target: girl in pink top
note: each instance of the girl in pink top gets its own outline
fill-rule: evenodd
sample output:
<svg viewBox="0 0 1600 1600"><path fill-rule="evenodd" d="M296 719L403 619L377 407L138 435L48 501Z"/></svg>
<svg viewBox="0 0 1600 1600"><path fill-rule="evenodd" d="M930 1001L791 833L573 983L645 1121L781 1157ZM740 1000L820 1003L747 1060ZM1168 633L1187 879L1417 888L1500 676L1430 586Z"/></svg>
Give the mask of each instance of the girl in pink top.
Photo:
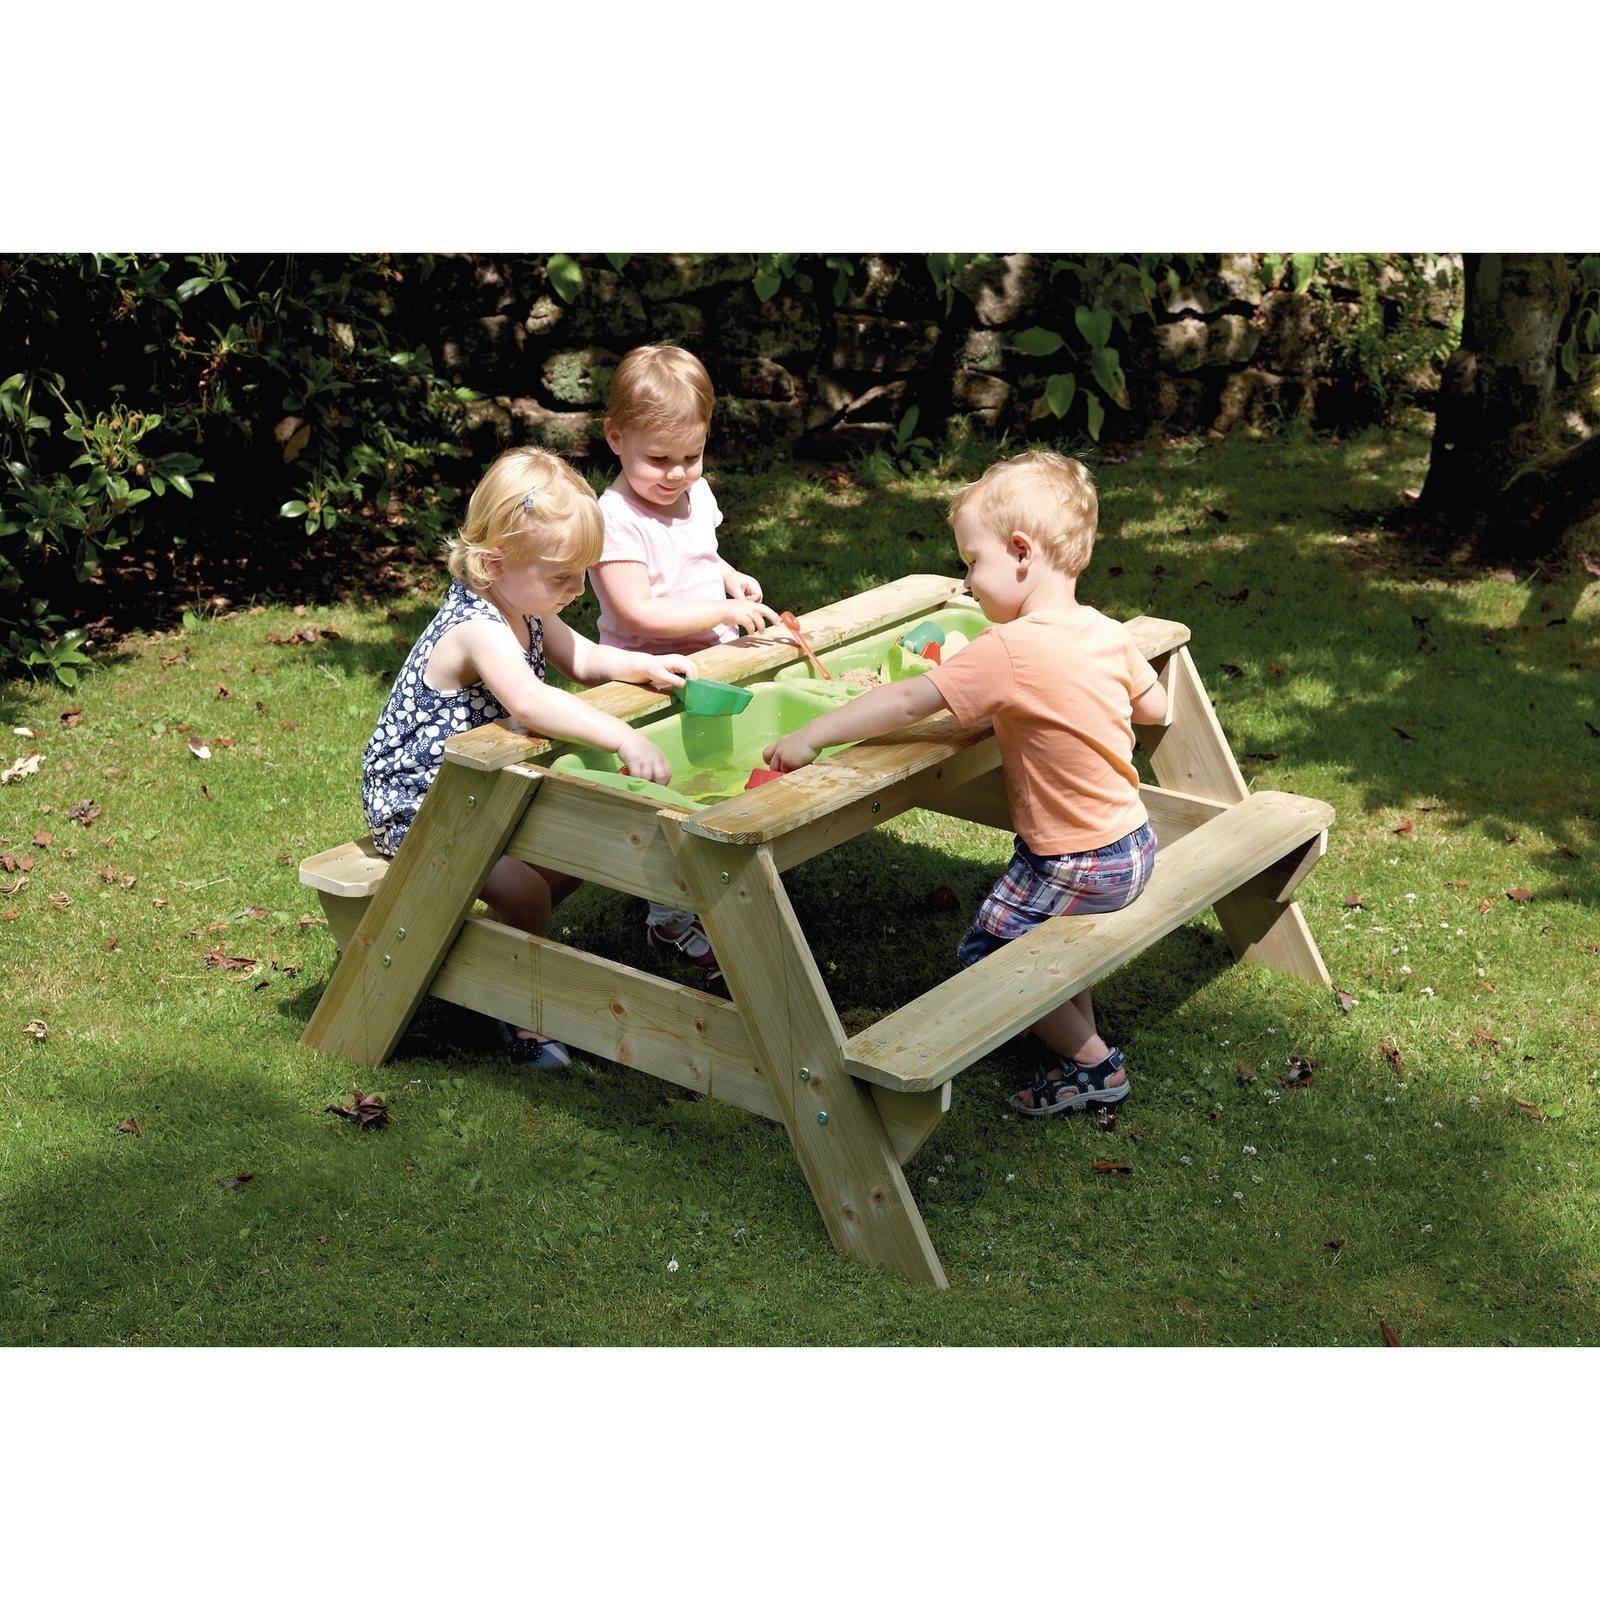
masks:
<svg viewBox="0 0 1600 1600"><path fill-rule="evenodd" d="M589 572L600 605L599 634L602 644L653 654L697 651L780 621L762 601L761 585L719 557L715 530L722 518L710 486L703 480L704 451L715 395L705 367L688 351L658 344L630 350L613 375L604 434L620 462L620 476L599 498L606 526L603 551ZM716 959L698 917L677 908L650 903L646 937L653 946L673 949L714 975Z"/></svg>
<svg viewBox="0 0 1600 1600"><path fill-rule="evenodd" d="M1166 713L1166 692L1122 625L1076 600L1076 578L1088 564L1097 525L1097 498L1083 464L1050 452L1032 451L997 465L955 496L949 514L971 593L994 625L947 662L922 675L876 688L766 748L768 765L785 771L807 764L826 746L852 742L902 727L947 707L964 726L992 716L1017 837L1012 863L991 891L957 950L958 960L968 966L1051 916L1112 911L1134 900L1147 883L1156 850L1132 761L1134 723L1158 723ZM1087 988L1033 1024L1050 1051L1049 1063L1010 1102L1024 1115L1037 1116L1118 1103L1130 1092L1123 1055L1099 1034Z"/></svg>

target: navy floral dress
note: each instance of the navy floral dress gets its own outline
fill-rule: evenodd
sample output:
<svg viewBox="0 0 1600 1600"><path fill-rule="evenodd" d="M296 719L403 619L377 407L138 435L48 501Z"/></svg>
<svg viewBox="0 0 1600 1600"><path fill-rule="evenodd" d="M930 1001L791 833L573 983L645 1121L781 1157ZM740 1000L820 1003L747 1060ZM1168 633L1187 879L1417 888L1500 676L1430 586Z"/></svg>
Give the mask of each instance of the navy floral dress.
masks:
<svg viewBox="0 0 1600 1600"><path fill-rule="evenodd" d="M454 581L439 610L414 645L395 682L364 755L362 766L362 798L366 821L377 849L390 857L397 852L443 760L445 739L509 716L497 698L481 683L450 692L436 691L425 682L425 672L434 647L447 630L461 622L485 617L503 626L511 626L492 602ZM530 643L526 653L527 665L542 682L545 675L543 628L538 617L525 617Z"/></svg>

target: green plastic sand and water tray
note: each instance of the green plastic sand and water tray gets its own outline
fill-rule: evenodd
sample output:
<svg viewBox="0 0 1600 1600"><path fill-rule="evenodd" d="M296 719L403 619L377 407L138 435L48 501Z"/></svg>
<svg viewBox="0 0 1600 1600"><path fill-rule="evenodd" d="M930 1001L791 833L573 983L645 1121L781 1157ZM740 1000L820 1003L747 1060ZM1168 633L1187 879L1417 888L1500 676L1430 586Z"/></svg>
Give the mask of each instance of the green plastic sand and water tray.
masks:
<svg viewBox="0 0 1600 1600"><path fill-rule="evenodd" d="M802 659L778 671L770 682L750 684L744 692L728 693L733 687L704 682L700 693L687 685L685 710L638 728L671 763L674 784L670 789L619 772L620 760L614 753L581 747L553 760L552 770L574 774L671 805L697 810L744 791L754 771L764 769L763 748L879 682L919 675L934 663L915 651L930 638L949 654L951 640L969 640L989 625L976 608L946 608L910 626L901 625L820 655L832 678L824 681L809 661Z"/></svg>

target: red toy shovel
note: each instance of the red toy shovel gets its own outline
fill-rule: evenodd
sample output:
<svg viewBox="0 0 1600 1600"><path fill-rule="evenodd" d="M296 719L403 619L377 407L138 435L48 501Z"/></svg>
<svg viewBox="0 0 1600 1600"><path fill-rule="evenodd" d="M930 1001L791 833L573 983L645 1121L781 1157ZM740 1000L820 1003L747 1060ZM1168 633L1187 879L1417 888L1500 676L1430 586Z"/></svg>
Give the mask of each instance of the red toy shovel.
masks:
<svg viewBox="0 0 1600 1600"><path fill-rule="evenodd" d="M786 611L780 614L780 619L784 625L790 629L803 652L816 668L822 678L831 680L831 673L824 667L802 635L797 621L793 613Z"/></svg>

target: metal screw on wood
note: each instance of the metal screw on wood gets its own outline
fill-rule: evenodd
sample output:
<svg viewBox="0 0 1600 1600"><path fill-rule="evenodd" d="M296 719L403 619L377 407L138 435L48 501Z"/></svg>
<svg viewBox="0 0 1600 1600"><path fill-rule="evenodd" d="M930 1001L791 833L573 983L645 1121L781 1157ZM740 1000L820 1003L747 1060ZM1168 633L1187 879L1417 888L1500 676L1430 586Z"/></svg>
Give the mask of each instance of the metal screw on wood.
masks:
<svg viewBox="0 0 1600 1600"><path fill-rule="evenodd" d="M880 801L873 801L871 807L872 813L878 813L880 810Z"/></svg>
<svg viewBox="0 0 1600 1600"><path fill-rule="evenodd" d="M406 936L406 930L403 926L396 930L396 938L399 940L403 940Z"/></svg>
<svg viewBox="0 0 1600 1600"><path fill-rule="evenodd" d="M799 1076L802 1081L809 1081L811 1074L809 1068L803 1067L799 1069Z"/></svg>
<svg viewBox="0 0 1600 1600"><path fill-rule="evenodd" d="M475 808L477 801L477 797L474 795L469 795L466 800L466 804L468 808Z"/></svg>
<svg viewBox="0 0 1600 1600"><path fill-rule="evenodd" d="M818 1112L816 1120L820 1124L826 1124L828 1121L828 1115L826 1111Z"/></svg>
<svg viewBox="0 0 1600 1600"><path fill-rule="evenodd" d="M720 881L724 884L728 884L731 880L731 874L725 871L720 874Z"/></svg>
<svg viewBox="0 0 1600 1600"><path fill-rule="evenodd" d="M392 959L389 954L384 954L381 959L382 964L387 967L391 964Z"/></svg>

